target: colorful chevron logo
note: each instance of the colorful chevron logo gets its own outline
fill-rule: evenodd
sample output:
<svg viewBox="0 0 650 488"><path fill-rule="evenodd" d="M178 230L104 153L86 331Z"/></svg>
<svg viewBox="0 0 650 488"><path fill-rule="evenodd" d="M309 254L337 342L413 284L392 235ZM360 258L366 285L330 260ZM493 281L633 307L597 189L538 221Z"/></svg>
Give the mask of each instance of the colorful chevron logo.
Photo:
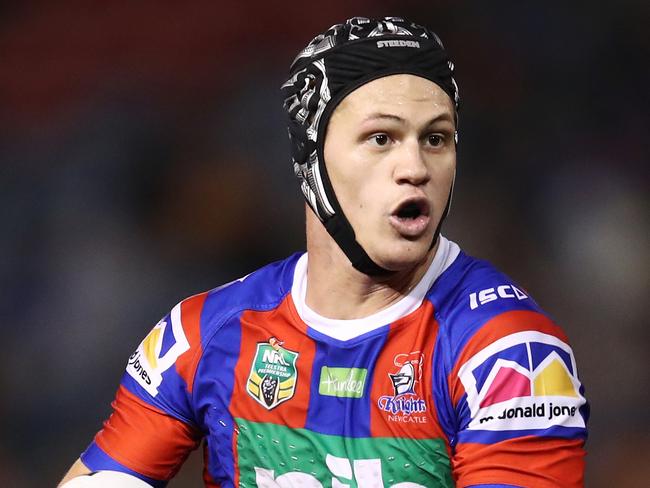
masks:
<svg viewBox="0 0 650 488"><path fill-rule="evenodd" d="M488 430L543 429L555 425L584 427L584 422L578 409L585 401L581 393L574 356L571 348L557 337L534 331L527 331L509 335L496 341L476 354L459 369L459 377L465 389L472 418L469 428Z"/></svg>

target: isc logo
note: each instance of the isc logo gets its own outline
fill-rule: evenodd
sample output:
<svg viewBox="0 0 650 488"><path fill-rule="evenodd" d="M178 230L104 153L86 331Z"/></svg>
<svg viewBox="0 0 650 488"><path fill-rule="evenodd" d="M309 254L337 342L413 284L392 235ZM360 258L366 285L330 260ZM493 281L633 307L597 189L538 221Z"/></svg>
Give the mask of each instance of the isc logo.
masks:
<svg viewBox="0 0 650 488"><path fill-rule="evenodd" d="M480 306L500 298L505 298L523 300L529 298L526 294L513 285L499 285L501 286L484 289L478 292L471 293L469 297L470 307L473 310Z"/></svg>

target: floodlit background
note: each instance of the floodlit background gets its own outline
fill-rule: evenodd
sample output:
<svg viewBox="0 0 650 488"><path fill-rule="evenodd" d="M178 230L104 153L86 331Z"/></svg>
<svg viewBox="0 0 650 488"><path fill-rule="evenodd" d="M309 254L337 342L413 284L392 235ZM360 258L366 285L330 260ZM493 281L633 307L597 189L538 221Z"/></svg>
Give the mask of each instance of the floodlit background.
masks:
<svg viewBox="0 0 650 488"><path fill-rule="evenodd" d="M650 479L647 451L650 445L648 345L649 238L648 172L649 3L640 1L599 2L439 1L215 2L132 2L5 2L0 8L0 320L3 350L0 361L0 485L4 487L52 487L101 427L128 356L153 325L181 298L219 285L304 247L303 206L291 170L279 90L293 56L316 34L352 15L403 15L438 31L456 63L462 101L458 178L452 211L444 232L470 253L490 260L524 286L569 333L592 407L587 487L639 487ZM170 487L200 486L200 456L193 457Z"/></svg>

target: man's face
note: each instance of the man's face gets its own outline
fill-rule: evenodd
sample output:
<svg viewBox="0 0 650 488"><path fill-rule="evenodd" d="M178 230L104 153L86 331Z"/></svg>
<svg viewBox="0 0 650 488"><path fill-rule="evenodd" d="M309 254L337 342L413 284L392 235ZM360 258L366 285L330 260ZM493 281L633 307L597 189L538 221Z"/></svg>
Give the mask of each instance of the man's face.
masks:
<svg viewBox="0 0 650 488"><path fill-rule="evenodd" d="M324 158L334 190L344 212L355 231L357 240L375 262L384 268L396 271L412 267L426 258L436 229L446 205L455 172L456 158L454 138L454 110L451 100L439 86L428 80L414 75L400 74L380 78L361 86L345 98L334 111L328 125L324 148Z"/></svg>

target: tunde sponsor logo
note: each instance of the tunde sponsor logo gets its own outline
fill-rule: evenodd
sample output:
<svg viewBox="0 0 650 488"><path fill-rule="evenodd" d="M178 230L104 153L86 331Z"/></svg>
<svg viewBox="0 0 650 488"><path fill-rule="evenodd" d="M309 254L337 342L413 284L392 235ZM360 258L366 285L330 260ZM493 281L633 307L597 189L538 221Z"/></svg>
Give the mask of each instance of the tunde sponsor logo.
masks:
<svg viewBox="0 0 650 488"><path fill-rule="evenodd" d="M377 48L394 47L402 47L419 48L421 44L417 41L411 40L377 40Z"/></svg>
<svg viewBox="0 0 650 488"><path fill-rule="evenodd" d="M367 372L366 368L341 368L322 366L319 387L319 394L327 396L358 398L362 398Z"/></svg>
<svg viewBox="0 0 650 488"><path fill-rule="evenodd" d="M478 292L474 292L469 295L470 308L473 310L484 304L494 301L500 298L503 299L512 299L523 300L529 298L526 294L512 284L507 284L485 289Z"/></svg>

